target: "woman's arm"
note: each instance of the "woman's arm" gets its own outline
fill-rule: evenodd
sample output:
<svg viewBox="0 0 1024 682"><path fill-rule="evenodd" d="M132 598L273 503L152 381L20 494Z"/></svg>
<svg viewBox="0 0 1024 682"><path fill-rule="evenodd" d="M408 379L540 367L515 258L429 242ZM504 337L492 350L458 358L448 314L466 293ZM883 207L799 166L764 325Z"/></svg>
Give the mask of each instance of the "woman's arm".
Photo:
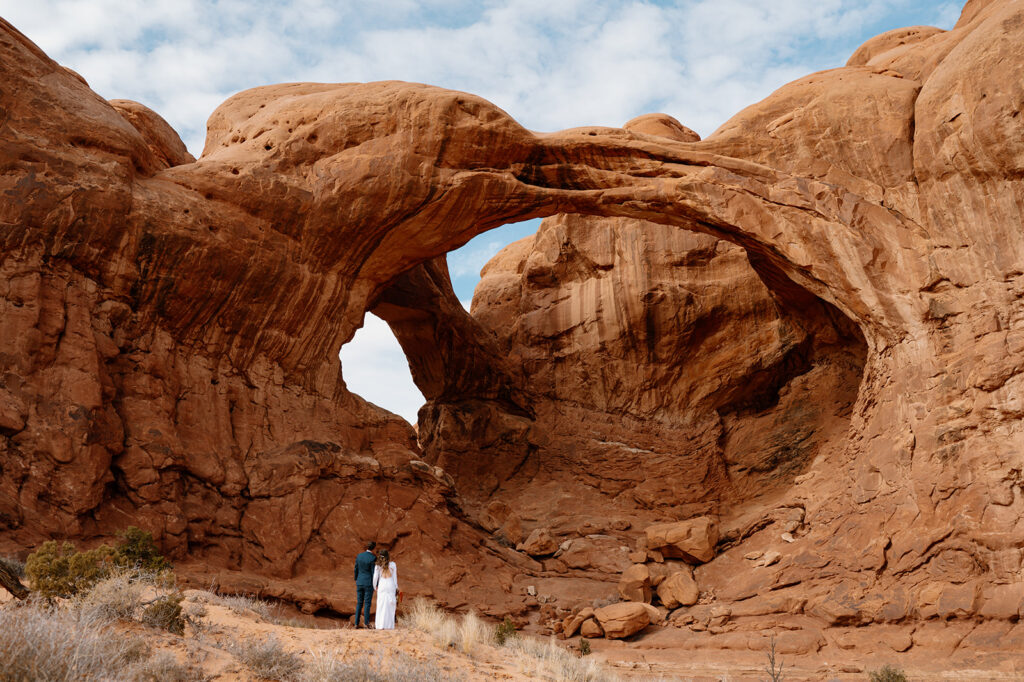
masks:
<svg viewBox="0 0 1024 682"><path fill-rule="evenodd" d="M396 562L391 562L391 566L390 566L393 577L395 582L395 587L397 593L398 590L397 567Z"/></svg>
<svg viewBox="0 0 1024 682"><path fill-rule="evenodd" d="M374 569L373 582L373 586L374 590L377 590L380 577L380 573L381 573L379 565L375 565Z"/></svg>

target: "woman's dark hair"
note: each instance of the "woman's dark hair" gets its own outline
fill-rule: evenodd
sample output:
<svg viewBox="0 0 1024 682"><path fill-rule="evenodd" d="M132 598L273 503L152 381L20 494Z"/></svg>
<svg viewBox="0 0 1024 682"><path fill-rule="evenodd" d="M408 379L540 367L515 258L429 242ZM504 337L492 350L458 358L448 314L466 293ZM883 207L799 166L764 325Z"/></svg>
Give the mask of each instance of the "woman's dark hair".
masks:
<svg viewBox="0 0 1024 682"><path fill-rule="evenodd" d="M377 562L381 569L381 575L384 577L390 577L391 572L390 567L390 561L389 552L386 550L382 550L378 553Z"/></svg>

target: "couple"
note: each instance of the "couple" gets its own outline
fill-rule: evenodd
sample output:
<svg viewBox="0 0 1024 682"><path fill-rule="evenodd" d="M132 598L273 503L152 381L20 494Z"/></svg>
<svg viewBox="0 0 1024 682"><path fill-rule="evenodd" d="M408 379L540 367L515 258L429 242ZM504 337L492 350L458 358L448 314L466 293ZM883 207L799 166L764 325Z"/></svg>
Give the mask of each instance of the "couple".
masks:
<svg viewBox="0 0 1024 682"><path fill-rule="evenodd" d="M372 554L376 544L371 541L366 546L366 550L358 555L355 562L355 576L357 596L357 605L355 617L356 628L368 627L373 593L377 591L377 604L374 629L394 629L398 590L396 564L390 560L388 550L381 550L379 556ZM363 625L360 626L360 615L363 615Z"/></svg>

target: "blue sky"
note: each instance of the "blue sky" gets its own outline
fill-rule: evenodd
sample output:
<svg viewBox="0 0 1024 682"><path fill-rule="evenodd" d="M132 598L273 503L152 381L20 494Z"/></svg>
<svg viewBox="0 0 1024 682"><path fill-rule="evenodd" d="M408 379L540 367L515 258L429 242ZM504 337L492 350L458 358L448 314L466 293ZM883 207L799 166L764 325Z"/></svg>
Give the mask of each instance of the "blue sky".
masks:
<svg viewBox="0 0 1024 682"><path fill-rule="evenodd" d="M0 0L0 13L56 60L80 73L103 97L135 99L153 108L170 122L197 157L202 151L206 119L218 104L235 92L262 84L296 81L347 82L392 79L422 82L475 93L499 105L529 129L545 131L585 125L618 126L640 114L663 111L705 136L745 106L762 99L783 84L814 71L840 66L865 39L890 29L922 24L951 28L963 3L940 0L289 0ZM366 325L342 351L343 374L352 390L414 422L422 398L411 382L405 360L385 324L369 316ZM536 220L489 231L448 256L456 292L468 304L482 265L502 247L536 230Z"/></svg>

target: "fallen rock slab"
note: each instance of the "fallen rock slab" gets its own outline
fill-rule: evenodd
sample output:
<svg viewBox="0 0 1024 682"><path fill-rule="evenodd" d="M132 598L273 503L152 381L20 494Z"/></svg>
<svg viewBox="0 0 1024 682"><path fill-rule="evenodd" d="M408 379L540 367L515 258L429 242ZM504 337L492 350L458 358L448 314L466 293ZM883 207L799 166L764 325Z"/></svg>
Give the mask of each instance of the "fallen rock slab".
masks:
<svg viewBox="0 0 1024 682"><path fill-rule="evenodd" d="M595 610L595 616L604 631L604 636L609 639L620 639L628 637L648 626L651 621L651 615L646 604L637 602L621 602Z"/></svg>
<svg viewBox="0 0 1024 682"><path fill-rule="evenodd" d="M707 515L683 521L652 525L645 529L648 548L657 550L666 557L682 559L690 563L696 564L708 562L715 556L715 547L719 538L718 525Z"/></svg>

